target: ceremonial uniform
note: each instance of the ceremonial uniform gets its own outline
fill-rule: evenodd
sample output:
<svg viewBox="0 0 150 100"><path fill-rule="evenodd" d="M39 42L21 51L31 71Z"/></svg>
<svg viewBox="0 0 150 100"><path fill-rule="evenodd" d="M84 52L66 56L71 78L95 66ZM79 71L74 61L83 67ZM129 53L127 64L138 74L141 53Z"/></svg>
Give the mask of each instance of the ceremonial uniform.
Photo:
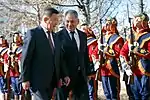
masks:
<svg viewBox="0 0 150 100"><path fill-rule="evenodd" d="M140 50L139 48L139 53L140 53L143 55L137 55L136 60L137 63L136 66L135 66L133 71L134 75L134 83L130 85L131 87L131 89L134 95L135 100L148 100L145 98L148 98L149 94L149 84L150 68L150 59L149 61L150 57L150 33L145 32L140 34L139 35L137 42L139 43ZM129 42L127 41L124 45L121 51L120 55L124 58L124 62L130 63L129 62L129 51L130 53L129 48ZM144 56L142 53L142 52L144 53L145 52ZM144 49L144 52L143 51Z"/></svg>
<svg viewBox="0 0 150 100"><path fill-rule="evenodd" d="M89 77L88 84L89 96L90 100L97 100L97 96L98 84L96 79L95 81L95 72L96 72L94 67L94 63L95 57L94 59L93 55L94 57L93 52L97 45L97 39L96 39L94 34L92 30L88 27L85 26L85 28L83 28L83 31L86 33L87 37L87 41L88 51L90 63L89 73L93 73L89 76L87 77Z"/></svg>
<svg viewBox="0 0 150 100"><path fill-rule="evenodd" d="M106 36L105 34L103 41L106 45L107 46L102 45L105 47L101 50L100 50L100 51L104 53L103 58L104 58L104 62L100 68L101 77L103 89L107 100L119 100L120 98L119 99L120 87L120 76L118 63L119 59L119 54L122 47L124 43L123 39L120 35L119 37L116 27L116 24L113 24L113 20L115 19L110 19L111 22L105 25L108 25L106 29L105 28L106 32ZM101 47L97 46L97 47L94 52L95 56L97 56L96 58L98 58L98 55L99 49L101 49ZM114 28L115 30L111 29Z"/></svg>
<svg viewBox="0 0 150 100"><path fill-rule="evenodd" d="M20 76L18 61L20 60L21 54L21 47L16 47L15 51L13 51L11 55L7 54L9 53L5 54L4 58L5 60L5 61L8 65L9 74L11 83L12 90L14 93L14 95L21 95L21 90L22 88L20 83L19 85L19 74ZM9 66L9 62L8 64L9 60L9 56L12 56L11 57L11 66Z"/></svg>
<svg viewBox="0 0 150 100"><path fill-rule="evenodd" d="M132 48L132 49L130 45L131 45L130 41L126 41L126 42L123 47L120 53L120 56L122 64L123 67L127 74L129 72L127 71L132 69L132 71L134 76L133 83L130 84L131 90L133 93L135 100L149 100L150 92L149 94L150 88L149 82L150 72L150 31L148 27L143 27L143 29L140 29L137 34L136 30L135 29L134 38L134 42ZM134 55L133 58L135 59L135 63L130 63L130 54L131 50L132 50L132 51ZM144 20L139 19L138 25L140 25L140 22ZM134 64L134 67L133 65L131 69L130 66ZM141 25L143 26L143 22ZM141 16L140 14L139 18ZM144 16L146 15L141 15ZM133 29L135 28L134 26ZM135 45L136 44L138 45Z"/></svg>
<svg viewBox="0 0 150 100"><path fill-rule="evenodd" d="M90 76L88 76L92 79L90 80L89 81L89 86L88 84L89 92L90 100L97 100L97 96L98 84L97 80L95 80L95 70L92 55L93 57L93 50L96 48L97 44L97 40L96 39L92 37L88 37L87 40L88 49L90 61L91 71L93 71L93 74Z"/></svg>
<svg viewBox="0 0 150 100"><path fill-rule="evenodd" d="M5 87L6 85L4 79L4 65L3 60L4 62L4 56L7 51L7 47L0 47L0 89L1 93L3 93L4 95L5 91Z"/></svg>

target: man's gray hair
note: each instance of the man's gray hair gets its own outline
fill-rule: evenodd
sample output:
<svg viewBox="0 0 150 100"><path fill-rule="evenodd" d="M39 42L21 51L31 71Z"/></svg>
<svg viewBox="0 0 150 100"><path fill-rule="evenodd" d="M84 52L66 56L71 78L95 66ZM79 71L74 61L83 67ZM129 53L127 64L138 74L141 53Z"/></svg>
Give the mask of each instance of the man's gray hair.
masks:
<svg viewBox="0 0 150 100"><path fill-rule="evenodd" d="M78 18L78 14L77 11L73 10L69 10L65 13L65 17L69 14L73 15L77 18Z"/></svg>

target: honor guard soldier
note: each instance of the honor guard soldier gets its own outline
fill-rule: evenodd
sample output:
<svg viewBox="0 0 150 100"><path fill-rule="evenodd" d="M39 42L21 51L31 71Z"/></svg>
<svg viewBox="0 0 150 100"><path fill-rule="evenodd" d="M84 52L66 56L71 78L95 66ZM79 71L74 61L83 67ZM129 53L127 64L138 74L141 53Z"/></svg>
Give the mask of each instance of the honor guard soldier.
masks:
<svg viewBox="0 0 150 100"><path fill-rule="evenodd" d="M102 84L104 92L105 95L107 100L118 100L121 98L119 97L120 91L120 75L119 68L118 64L120 51L124 43L124 41L122 37L120 36L119 35L117 28L117 22L116 18L112 18L110 17L106 19L106 26L103 27L103 30L105 33L103 41L104 41L102 45L99 40L98 43L97 50L95 50L95 55L99 53L97 52L103 52L103 56L104 60L102 66L100 66L100 69ZM102 63L101 60L100 62ZM97 56L96 58L98 58Z"/></svg>
<svg viewBox="0 0 150 100"><path fill-rule="evenodd" d="M135 100L149 100L150 92L149 94L150 87L149 83L150 73L150 30L148 26L148 24L149 18L147 14L143 13L142 14L136 15L133 20L133 25L132 27L134 31L132 38L131 37L129 38L133 40L133 44L132 41L129 40L125 42L125 43L120 53L120 59L123 67L125 71L128 76L128 84L130 84L131 90L134 96ZM134 55L131 55L132 54Z"/></svg>
<svg viewBox="0 0 150 100"><path fill-rule="evenodd" d="M8 46L7 48L8 44L7 46L7 40L5 40L3 36L0 36L0 90L1 94L0 98L3 100L5 100L5 94L7 99L7 94L5 89L6 83L5 85L5 81L4 74L5 76L4 69L4 56L6 52L7 54Z"/></svg>
<svg viewBox="0 0 150 100"><path fill-rule="evenodd" d="M21 50L22 42L22 40L20 35L18 34L20 33L14 33L13 40L13 41L10 45L8 53L6 54L4 59L5 59L4 61L6 66L4 67L8 67L7 76L8 76L10 80L10 84L12 89L12 91L14 95L14 100L21 100L22 96L22 88L21 83L19 83L20 67L20 61L22 48Z"/></svg>
<svg viewBox="0 0 150 100"><path fill-rule="evenodd" d="M93 56L93 50L96 48L97 44L97 40L93 32L89 26L87 25L89 24L83 24L81 25L81 29L85 34L86 32L87 38L88 52L89 53L90 65L90 70L89 68L90 73L94 73L92 74L89 76L88 75L89 79L88 86L89 92L90 100L97 100L97 93L98 87L98 83L95 79L95 75L96 71L95 72L94 64L95 58Z"/></svg>

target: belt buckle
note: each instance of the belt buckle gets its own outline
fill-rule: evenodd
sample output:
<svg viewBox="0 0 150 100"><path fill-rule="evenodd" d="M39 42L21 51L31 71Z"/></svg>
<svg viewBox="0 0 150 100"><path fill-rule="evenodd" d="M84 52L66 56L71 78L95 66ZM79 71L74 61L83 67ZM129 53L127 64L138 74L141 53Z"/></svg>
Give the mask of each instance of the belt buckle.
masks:
<svg viewBox="0 0 150 100"><path fill-rule="evenodd" d="M78 67L78 71L82 70L81 69L79 65Z"/></svg>

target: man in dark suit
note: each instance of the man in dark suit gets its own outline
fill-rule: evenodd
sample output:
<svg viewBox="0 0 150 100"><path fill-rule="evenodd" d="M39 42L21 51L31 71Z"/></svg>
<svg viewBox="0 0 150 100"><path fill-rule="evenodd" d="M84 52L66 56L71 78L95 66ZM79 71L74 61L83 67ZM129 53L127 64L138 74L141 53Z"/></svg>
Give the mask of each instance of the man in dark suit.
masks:
<svg viewBox="0 0 150 100"><path fill-rule="evenodd" d="M87 49L87 43L86 34L81 31L77 29L77 26L79 22L78 15L76 11L74 10L70 10L65 13L65 28L60 31L57 33L59 38L60 38L62 45L61 47L64 54L64 58L63 58L66 65L66 67L68 70L69 76L71 81L70 82L69 86L68 86L62 89L64 89L64 94L67 99L68 94L70 91L71 89L73 96L73 100L89 100L88 92L87 81L87 72L89 64L89 59Z"/></svg>
<svg viewBox="0 0 150 100"><path fill-rule="evenodd" d="M24 42L22 54L22 81L23 89L27 90L29 89L32 93L32 100L50 100L53 92L54 87L56 87L57 83L60 78L60 75L63 76L66 83L69 84L69 77L67 77L67 71L63 65L62 59L62 55L60 47L60 43L56 37L57 37L56 34L54 36L53 30L56 25L58 21L58 13L59 13L56 9L48 7L44 9L44 13L42 17L41 25L33 29L29 30L26 34L25 39L24 37ZM60 72L61 70L61 74Z"/></svg>

